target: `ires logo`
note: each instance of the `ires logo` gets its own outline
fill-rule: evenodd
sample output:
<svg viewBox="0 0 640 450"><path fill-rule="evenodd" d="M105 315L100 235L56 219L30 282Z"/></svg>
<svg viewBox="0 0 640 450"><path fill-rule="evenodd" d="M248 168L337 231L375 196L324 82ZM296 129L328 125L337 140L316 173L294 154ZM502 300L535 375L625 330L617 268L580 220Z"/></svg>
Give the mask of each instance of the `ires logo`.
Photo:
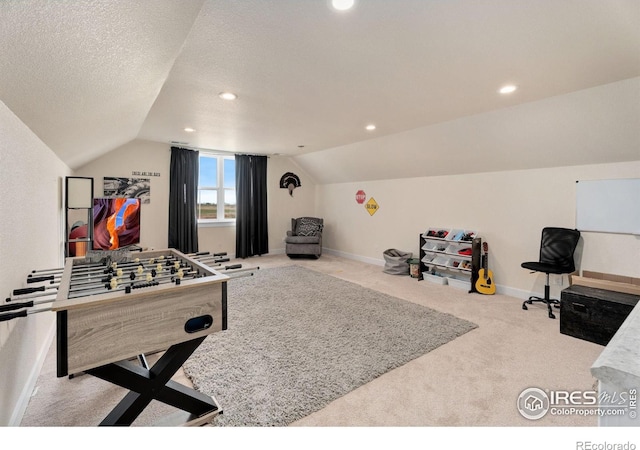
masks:
<svg viewBox="0 0 640 450"><path fill-rule="evenodd" d="M518 396L517 405L518 410L523 417L530 420L538 420L546 415L550 408L550 399L546 392L538 388L527 388Z"/></svg>
<svg viewBox="0 0 640 450"><path fill-rule="evenodd" d="M636 417L637 400L636 389L632 389L628 391L609 393L604 391L599 393L592 390L585 391L545 390L538 388L527 388L518 396L517 407L520 414L528 420L539 420L548 413L556 415L608 416L629 414L632 419Z"/></svg>
<svg viewBox="0 0 640 450"><path fill-rule="evenodd" d="M594 406L598 404L598 394L594 391L549 391L548 394L550 402L554 406Z"/></svg>

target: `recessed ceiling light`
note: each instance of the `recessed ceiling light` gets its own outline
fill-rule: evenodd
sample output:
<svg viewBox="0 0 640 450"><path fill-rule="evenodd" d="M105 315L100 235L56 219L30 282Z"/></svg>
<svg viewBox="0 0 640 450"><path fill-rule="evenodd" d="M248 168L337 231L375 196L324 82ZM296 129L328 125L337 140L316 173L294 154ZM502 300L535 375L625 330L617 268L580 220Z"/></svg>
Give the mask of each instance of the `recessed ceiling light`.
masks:
<svg viewBox="0 0 640 450"><path fill-rule="evenodd" d="M365 127L365 129L368 131L372 131L376 129L376 126L374 124L370 124Z"/></svg>
<svg viewBox="0 0 640 450"><path fill-rule="evenodd" d="M513 85L506 85L499 89L499 93L503 94L507 94L512 93L517 90L517 86Z"/></svg>
<svg viewBox="0 0 640 450"><path fill-rule="evenodd" d="M192 133L190 132L195 132L196 130L192 128L188 127L184 128L184 131L187 132Z"/></svg>
<svg viewBox="0 0 640 450"><path fill-rule="evenodd" d="M355 0L332 0L332 2L331 3L334 9L342 11L350 9L354 6Z"/></svg>
<svg viewBox="0 0 640 450"><path fill-rule="evenodd" d="M237 99L237 95L233 93L229 92L223 92L219 93L219 95L220 98L226 100L233 100Z"/></svg>

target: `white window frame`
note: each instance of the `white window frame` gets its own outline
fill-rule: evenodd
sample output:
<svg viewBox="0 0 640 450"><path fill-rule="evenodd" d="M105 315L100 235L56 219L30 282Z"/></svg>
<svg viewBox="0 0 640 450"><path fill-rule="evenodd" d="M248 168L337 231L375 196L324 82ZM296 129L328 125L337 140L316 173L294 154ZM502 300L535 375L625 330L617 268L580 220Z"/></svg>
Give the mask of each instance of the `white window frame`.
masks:
<svg viewBox="0 0 640 450"><path fill-rule="evenodd" d="M235 188L224 188L224 160L236 160L234 155L229 156L216 153L211 153L203 151L200 151L199 158L217 158L217 186L208 186L198 187L198 191L209 190L217 192L217 213L220 214L220 210L224 216L225 195L227 191L231 191L235 192ZM198 218L198 226L210 227L231 226L235 226L236 222L236 218L230 218L202 219Z"/></svg>

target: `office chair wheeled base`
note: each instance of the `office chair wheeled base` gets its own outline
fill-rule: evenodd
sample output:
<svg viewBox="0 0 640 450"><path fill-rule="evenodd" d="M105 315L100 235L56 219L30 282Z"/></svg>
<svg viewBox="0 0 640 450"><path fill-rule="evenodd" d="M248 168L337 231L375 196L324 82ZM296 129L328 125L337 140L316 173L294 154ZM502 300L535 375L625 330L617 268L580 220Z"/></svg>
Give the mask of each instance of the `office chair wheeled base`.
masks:
<svg viewBox="0 0 640 450"><path fill-rule="evenodd" d="M532 304L535 302L540 302L548 304L548 315L550 319L555 319L556 317L553 313L551 306L559 308L560 301L554 299L546 300L543 298L531 296L527 301L523 302L522 307L523 310L528 310L527 304Z"/></svg>
<svg viewBox="0 0 640 450"><path fill-rule="evenodd" d="M523 302L522 307L523 310L528 310L527 304L532 304L535 302L541 302L547 304L548 308L548 317L555 320L556 316L553 314L552 305L556 308L560 308L560 302L554 299L550 299L549 273L545 275L547 275L547 281L545 285L545 297L543 298L535 296L531 296L528 300Z"/></svg>

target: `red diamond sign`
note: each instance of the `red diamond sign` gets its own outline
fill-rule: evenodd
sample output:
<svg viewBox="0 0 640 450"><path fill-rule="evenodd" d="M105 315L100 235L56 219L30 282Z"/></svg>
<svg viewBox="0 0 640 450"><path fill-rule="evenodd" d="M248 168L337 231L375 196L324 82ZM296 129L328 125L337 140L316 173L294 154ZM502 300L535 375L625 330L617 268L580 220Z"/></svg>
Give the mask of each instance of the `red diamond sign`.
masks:
<svg viewBox="0 0 640 450"><path fill-rule="evenodd" d="M356 200L358 204L363 204L366 198L366 195L364 191L362 190L358 190L356 194Z"/></svg>

